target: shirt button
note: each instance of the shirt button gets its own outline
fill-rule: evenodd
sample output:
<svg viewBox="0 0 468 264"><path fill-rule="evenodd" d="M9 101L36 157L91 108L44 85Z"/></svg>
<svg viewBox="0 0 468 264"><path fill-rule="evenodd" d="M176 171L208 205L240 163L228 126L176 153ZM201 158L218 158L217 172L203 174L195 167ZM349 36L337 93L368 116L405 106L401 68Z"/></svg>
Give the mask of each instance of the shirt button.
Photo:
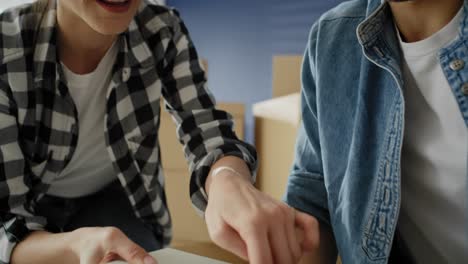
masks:
<svg viewBox="0 0 468 264"><path fill-rule="evenodd" d="M465 64L466 63L462 60L460 59L457 59L453 60L450 64L450 68L454 71L458 71L464 68Z"/></svg>
<svg viewBox="0 0 468 264"><path fill-rule="evenodd" d="M122 72L122 79L125 83L126 82L130 79L130 69L126 68L124 68Z"/></svg>
<svg viewBox="0 0 468 264"><path fill-rule="evenodd" d="M462 93L466 96L468 96L468 83L465 83L462 87L461 89Z"/></svg>

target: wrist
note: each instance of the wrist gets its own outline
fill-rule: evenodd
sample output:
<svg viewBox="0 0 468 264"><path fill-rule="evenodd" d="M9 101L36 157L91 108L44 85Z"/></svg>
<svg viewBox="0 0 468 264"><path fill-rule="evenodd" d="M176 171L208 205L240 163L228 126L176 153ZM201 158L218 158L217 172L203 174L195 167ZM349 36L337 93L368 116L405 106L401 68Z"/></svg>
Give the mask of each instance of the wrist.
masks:
<svg viewBox="0 0 468 264"><path fill-rule="evenodd" d="M65 249L66 253L66 255L70 256L71 258L78 261L78 262L75 263L79 263L80 257L80 255L82 251L83 243L84 245L83 238L87 236L83 234L83 228L81 228L70 232L64 233L63 233L65 237L65 245L67 245Z"/></svg>
<svg viewBox="0 0 468 264"><path fill-rule="evenodd" d="M234 178L235 179L242 179L251 182L251 177L250 179L249 175L245 175L245 173L242 173L228 166L221 166L214 169L211 174L213 179L222 178L226 178L222 180L230 179Z"/></svg>
<svg viewBox="0 0 468 264"><path fill-rule="evenodd" d="M75 240L71 233L61 233L55 234L44 231L32 231L26 238L16 245L11 257L11 263L45 263L49 264L54 263L64 263L64 259L68 263L72 264L76 263L80 263L79 258L72 250Z"/></svg>
<svg viewBox="0 0 468 264"><path fill-rule="evenodd" d="M220 183L223 185L230 182L245 182L252 186L251 173L245 161L237 157L231 156L226 156L217 161L211 168L211 170L205 182L205 190L207 195L209 195L211 191L211 186L213 182Z"/></svg>
<svg viewBox="0 0 468 264"><path fill-rule="evenodd" d="M206 183L207 189L206 187L207 193L210 196L211 187L218 186L214 188L225 188L229 186L246 186L244 185L252 186L251 178L247 175L241 173L229 167L219 167L214 169L208 178Z"/></svg>

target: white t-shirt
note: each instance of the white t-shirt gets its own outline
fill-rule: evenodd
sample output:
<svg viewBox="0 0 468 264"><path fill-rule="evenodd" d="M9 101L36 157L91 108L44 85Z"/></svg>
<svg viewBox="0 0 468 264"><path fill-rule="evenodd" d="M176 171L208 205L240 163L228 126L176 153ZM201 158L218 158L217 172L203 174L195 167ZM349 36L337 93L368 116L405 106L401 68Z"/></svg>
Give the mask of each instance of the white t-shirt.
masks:
<svg viewBox="0 0 468 264"><path fill-rule="evenodd" d="M402 158L402 202L399 226L402 237L417 263L426 264L465 263L468 259L467 222L467 155L468 135L465 123L454 95L441 67L438 52L445 46L457 38L463 12L461 9L454 19L440 31L425 40L413 43L405 43L400 40L405 62L403 69L405 83L404 88L406 107L405 137Z"/></svg>
<svg viewBox="0 0 468 264"><path fill-rule="evenodd" d="M54 196L69 198L75 198L95 193L113 181L117 179L108 153L106 149L104 133L104 119L106 108L106 94L112 78L112 68L115 63L118 51L117 45L114 43L93 72L88 74L82 75L75 74L62 63L62 67L67 81L69 91L77 108L79 123L79 137L77 147L73 157L62 173L55 179L47 193Z"/></svg>

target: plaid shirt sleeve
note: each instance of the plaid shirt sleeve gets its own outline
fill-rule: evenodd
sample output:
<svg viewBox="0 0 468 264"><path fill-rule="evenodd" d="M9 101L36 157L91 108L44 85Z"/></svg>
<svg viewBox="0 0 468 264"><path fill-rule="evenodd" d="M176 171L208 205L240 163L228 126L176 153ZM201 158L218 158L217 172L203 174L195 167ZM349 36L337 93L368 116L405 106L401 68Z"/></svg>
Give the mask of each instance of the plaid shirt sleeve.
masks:
<svg viewBox="0 0 468 264"><path fill-rule="evenodd" d="M17 243L23 239L33 230L43 230L46 223L44 218L34 216L27 201L27 196L30 192L30 184L27 179L31 178L26 176L28 171L24 157L18 141L18 129L14 107L7 90L4 84L0 83L0 183L0 263L9 263L12 252Z"/></svg>
<svg viewBox="0 0 468 264"><path fill-rule="evenodd" d="M168 51L167 65L163 79L164 84L163 95L166 101L166 109L172 116L177 126L178 138L184 145L184 151L189 164L191 176L190 192L192 203L201 215L207 207L207 197L204 186L211 167L216 161L226 156L235 156L244 160L251 171L252 177L254 183L257 166L256 150L252 146L238 139L233 130L233 123L231 115L216 108L215 100L207 87L205 73L201 66L196 50L185 25L177 12L173 10L175 14L174 33L173 41L169 44Z"/></svg>

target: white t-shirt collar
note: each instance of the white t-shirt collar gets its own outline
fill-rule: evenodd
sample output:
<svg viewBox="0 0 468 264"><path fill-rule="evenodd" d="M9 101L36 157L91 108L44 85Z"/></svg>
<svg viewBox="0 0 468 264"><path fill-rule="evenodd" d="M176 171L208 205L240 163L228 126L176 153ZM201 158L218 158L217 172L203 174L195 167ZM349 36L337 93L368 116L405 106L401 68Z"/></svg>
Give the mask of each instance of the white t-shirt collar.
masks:
<svg viewBox="0 0 468 264"><path fill-rule="evenodd" d="M433 54L438 51L449 43L453 41L458 36L458 32L463 16L463 8L460 9L453 19L445 26L437 32L431 36L427 38L420 41L409 43L403 41L401 37L397 27L398 36L404 57L408 59L412 57L419 57L428 55Z"/></svg>

